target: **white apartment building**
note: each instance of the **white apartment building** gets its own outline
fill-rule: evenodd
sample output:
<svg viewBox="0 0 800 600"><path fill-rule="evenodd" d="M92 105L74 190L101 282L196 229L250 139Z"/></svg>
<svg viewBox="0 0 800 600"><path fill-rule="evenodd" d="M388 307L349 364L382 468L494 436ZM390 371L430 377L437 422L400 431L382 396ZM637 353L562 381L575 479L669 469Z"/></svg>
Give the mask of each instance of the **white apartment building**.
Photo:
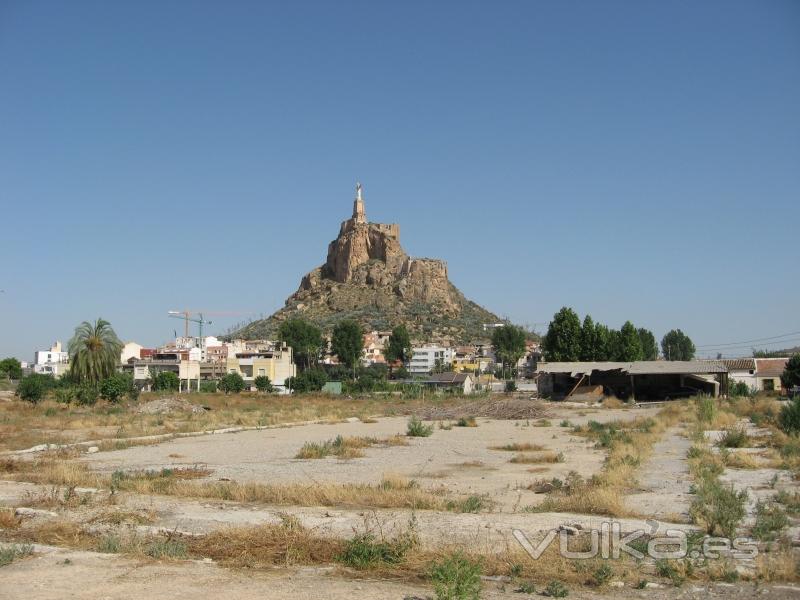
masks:
<svg viewBox="0 0 800 600"><path fill-rule="evenodd" d="M440 346L426 346L413 348L408 370L412 374L430 374L439 361L447 370L451 367L455 353L453 349Z"/></svg>
<svg viewBox="0 0 800 600"><path fill-rule="evenodd" d="M63 351L62 346L60 341L56 341L49 350L41 350L35 352L35 358L33 368L35 373L46 374L51 374L56 377L59 377L69 369L69 352Z"/></svg>

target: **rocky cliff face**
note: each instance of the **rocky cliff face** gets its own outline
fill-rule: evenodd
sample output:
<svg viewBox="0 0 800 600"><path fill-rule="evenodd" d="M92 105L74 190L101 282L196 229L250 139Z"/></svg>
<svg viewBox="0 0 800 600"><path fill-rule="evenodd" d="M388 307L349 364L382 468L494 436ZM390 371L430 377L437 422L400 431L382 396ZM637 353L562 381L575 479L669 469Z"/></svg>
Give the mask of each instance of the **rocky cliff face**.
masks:
<svg viewBox="0 0 800 600"><path fill-rule="evenodd" d="M418 339L449 340L463 342L486 337L481 324L499 321L498 317L468 300L449 282L446 263L442 260L409 257L400 245L398 224L367 223L359 186L352 217L341 224L338 237L329 244L326 262L303 277L299 289L287 299L285 306L267 319L253 322L234 335L248 338L273 337L283 320L294 317L306 318L328 331L339 319L355 318L367 329L385 330L404 322Z"/></svg>

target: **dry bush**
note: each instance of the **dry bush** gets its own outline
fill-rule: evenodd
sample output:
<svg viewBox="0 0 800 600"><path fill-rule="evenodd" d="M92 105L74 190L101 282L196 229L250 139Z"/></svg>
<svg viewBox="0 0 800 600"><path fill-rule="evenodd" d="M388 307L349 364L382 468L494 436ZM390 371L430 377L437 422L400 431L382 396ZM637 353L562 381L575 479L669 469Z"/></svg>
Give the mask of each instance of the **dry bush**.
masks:
<svg viewBox="0 0 800 600"><path fill-rule="evenodd" d="M220 529L205 536L186 540L191 553L205 557L209 557L227 566L244 567L284 566L322 564L331 563L344 547L344 541L320 536L301 525L297 519L284 515L281 523Z"/></svg>
<svg viewBox="0 0 800 600"><path fill-rule="evenodd" d="M766 582L795 582L800 580L798 572L796 559L790 550L778 550L780 551L767 553L761 552L756 558L756 573L759 580Z"/></svg>
<svg viewBox="0 0 800 600"><path fill-rule="evenodd" d="M364 456L360 449L376 446L405 446L410 445L405 436L397 434L386 438L381 439L369 437L344 437L340 435L333 439L323 442L306 442L294 457L300 459L320 459L331 455L343 459L359 458Z"/></svg>
<svg viewBox="0 0 800 600"><path fill-rule="evenodd" d="M104 452L109 451L124 450L132 447L157 445L174 438L170 436L164 438L152 439L115 439L101 440L97 445L100 451Z"/></svg>
<svg viewBox="0 0 800 600"><path fill-rule="evenodd" d="M21 470L21 461L16 459L8 458L0 458L0 473L13 473L17 472Z"/></svg>
<svg viewBox="0 0 800 600"><path fill-rule="evenodd" d="M611 409L618 409L622 408L626 406L626 404L617 398L613 396L607 396L603 398L602 404L604 408Z"/></svg>
<svg viewBox="0 0 800 600"><path fill-rule="evenodd" d="M501 446L492 446L488 449L496 450L521 452L526 451L542 451L546 449L544 446L538 444L526 443L511 443Z"/></svg>
<svg viewBox="0 0 800 600"><path fill-rule="evenodd" d="M757 469L762 467L753 455L743 452L734 451L726 453L722 456L725 466L732 468L747 469Z"/></svg>
<svg viewBox="0 0 800 600"><path fill-rule="evenodd" d="M21 519L15 515L14 509L0 509L0 529L14 529L18 527L21 523Z"/></svg>
<svg viewBox="0 0 800 600"><path fill-rule="evenodd" d="M511 458L508 462L519 464L557 463L564 462L564 455L560 452L545 451L535 454L518 454Z"/></svg>
<svg viewBox="0 0 800 600"><path fill-rule="evenodd" d="M570 487L566 493L554 493L546 498L540 505L527 508L532 512L564 512L582 514L606 515L620 517L631 514L625 507L623 494L616 488L587 485L585 487L575 488Z"/></svg>

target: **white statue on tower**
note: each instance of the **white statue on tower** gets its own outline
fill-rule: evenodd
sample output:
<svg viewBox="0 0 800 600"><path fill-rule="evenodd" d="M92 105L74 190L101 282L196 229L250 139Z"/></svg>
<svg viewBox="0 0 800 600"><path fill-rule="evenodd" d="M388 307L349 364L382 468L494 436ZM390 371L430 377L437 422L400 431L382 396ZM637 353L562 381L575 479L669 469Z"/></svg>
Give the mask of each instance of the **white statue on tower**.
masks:
<svg viewBox="0 0 800 600"><path fill-rule="evenodd" d="M362 186L360 182L357 182L356 187L356 197L354 201L353 214L353 220L357 223L365 223L366 221L365 210L362 195Z"/></svg>

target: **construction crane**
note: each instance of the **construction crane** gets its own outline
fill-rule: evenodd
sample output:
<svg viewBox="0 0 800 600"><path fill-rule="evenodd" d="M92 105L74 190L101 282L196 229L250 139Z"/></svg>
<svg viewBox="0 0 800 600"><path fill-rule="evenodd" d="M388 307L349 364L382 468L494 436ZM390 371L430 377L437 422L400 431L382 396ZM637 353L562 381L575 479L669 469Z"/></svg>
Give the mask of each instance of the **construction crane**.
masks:
<svg viewBox="0 0 800 600"><path fill-rule="evenodd" d="M199 312L195 313L191 311L186 310L182 311L168 311L168 317L183 319L185 324L184 338L189 338L189 323L190 321L198 324L198 338L202 345L203 333L203 326L212 324L212 321L204 319L203 313ZM189 315L197 314L199 318L194 318Z"/></svg>

